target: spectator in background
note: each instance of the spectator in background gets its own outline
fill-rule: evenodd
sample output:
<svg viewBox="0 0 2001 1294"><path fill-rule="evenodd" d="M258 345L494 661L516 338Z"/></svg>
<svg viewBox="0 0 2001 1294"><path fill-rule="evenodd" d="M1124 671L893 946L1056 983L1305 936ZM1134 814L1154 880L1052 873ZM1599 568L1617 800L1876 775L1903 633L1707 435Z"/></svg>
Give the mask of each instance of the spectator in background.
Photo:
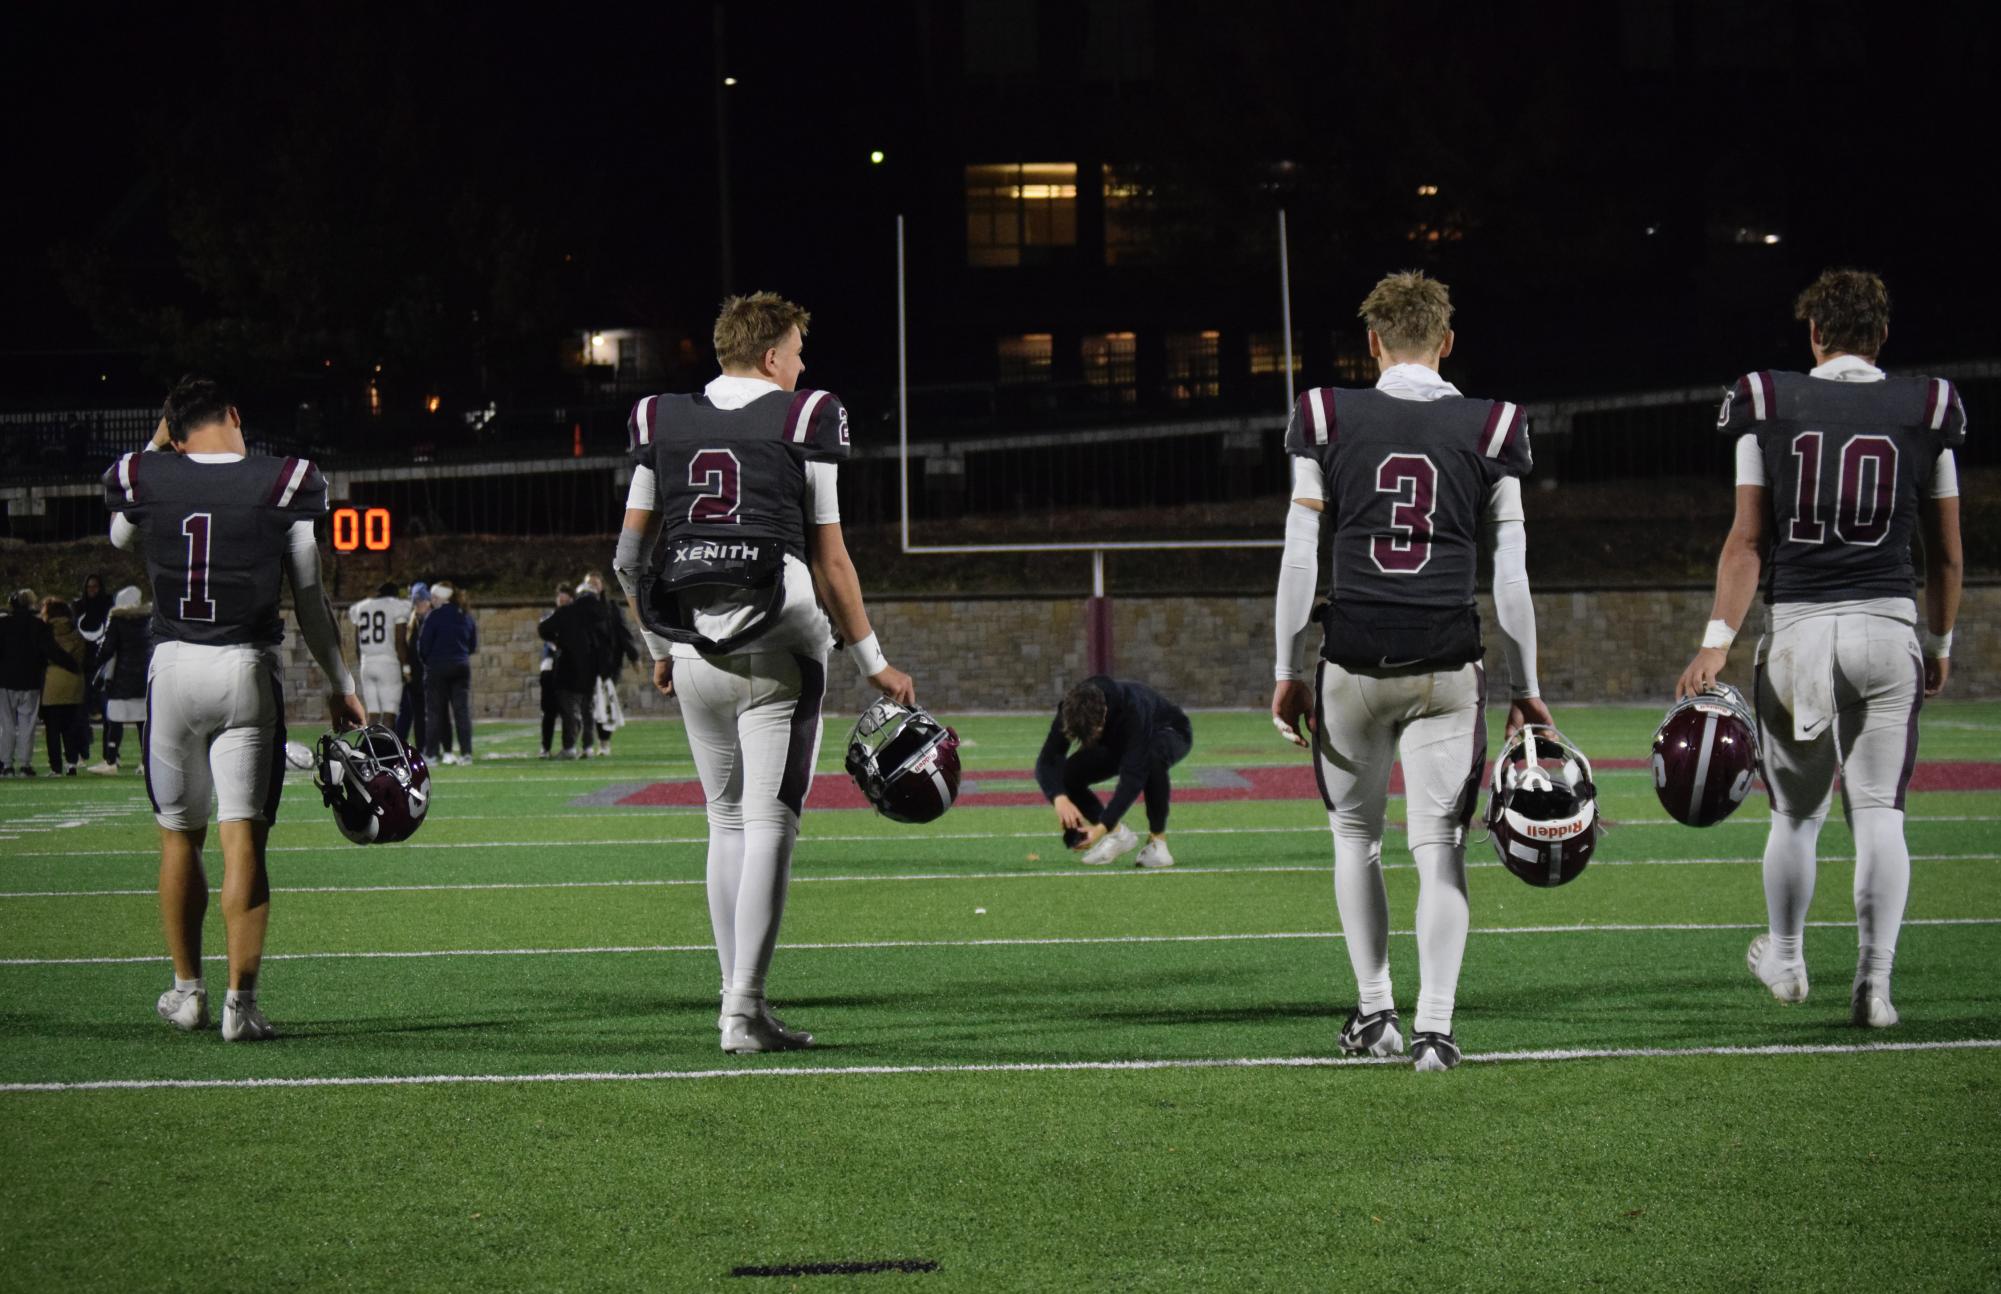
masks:
<svg viewBox="0 0 2001 1294"><path fill-rule="evenodd" d="M147 678L153 647L150 608L143 605L140 588L129 585L118 592L103 635L93 656L92 679L101 681L105 720L102 761L86 770L97 775L116 775L119 771L124 724L136 724L138 748L144 751Z"/></svg>
<svg viewBox="0 0 2001 1294"><path fill-rule="evenodd" d="M46 672L41 697L40 716L45 728L50 774L77 775L81 761L81 733L88 730L83 714L84 687L83 676L87 645L75 628L70 603L54 597L42 601L41 614L61 658L51 657L51 668Z"/></svg>
<svg viewBox="0 0 2001 1294"><path fill-rule="evenodd" d="M418 654L424 663L428 746L425 757L434 763L457 764L472 762L472 729L470 709L470 656L478 648L477 629L468 607L451 586L441 581L431 587L432 606L419 631ZM459 753L455 756L447 750L440 756L440 744L447 741L448 710L458 738Z"/></svg>
<svg viewBox="0 0 2001 1294"><path fill-rule="evenodd" d="M1138 847L1137 866L1170 868L1175 863L1165 839L1172 788L1168 770L1192 749L1192 727L1186 714L1170 700L1143 683L1093 676L1071 687L1062 701L1034 768L1038 784L1053 806L1067 846L1083 852L1083 863L1103 866ZM1150 839L1141 849L1136 834L1120 819L1143 795ZM1091 785L1114 778L1118 780L1110 801L1100 801Z"/></svg>
<svg viewBox="0 0 2001 1294"><path fill-rule="evenodd" d="M585 581L599 603L602 612L606 651L599 663L597 683L594 691L592 716L602 756L611 756L611 735L626 723L619 692L624 663L639 661L638 643L626 619L620 601L606 596L604 579L600 572L593 571L586 574Z"/></svg>
<svg viewBox="0 0 2001 1294"><path fill-rule="evenodd" d="M547 759L552 757L552 743L557 723L561 716L560 692L554 667L558 651L554 643L544 639L538 669L541 716L540 743L540 758ZM555 591L554 608L559 609L573 602L571 590L559 585ZM540 618L544 623L553 615L553 611Z"/></svg>
<svg viewBox="0 0 2001 1294"><path fill-rule="evenodd" d="M113 608L113 598L105 588L102 577L96 573L85 577L79 596L72 603L74 624L86 643L86 663L93 657L106 631L109 616ZM96 674L86 668L84 703L81 715L83 736L81 754L86 762L91 754L90 723L102 714L104 696L103 688Z"/></svg>
<svg viewBox="0 0 2001 1294"><path fill-rule="evenodd" d="M540 636L557 649L553 669L563 729L563 759L587 757L596 734L591 710L600 664L607 651L601 603L585 584L579 584L576 597L543 620L538 628Z"/></svg>
<svg viewBox="0 0 2001 1294"><path fill-rule="evenodd" d="M424 664L415 647L422 622L431 608L430 589L426 583L419 581L412 584L410 590L411 613L407 628L406 641L408 656L404 666L405 686L394 725L398 736L412 749L421 751L428 748Z"/></svg>
<svg viewBox="0 0 2001 1294"><path fill-rule="evenodd" d="M35 591L24 587L11 595L5 615L0 615L0 776L35 776L32 752L46 670L62 659L48 625L37 615Z"/></svg>

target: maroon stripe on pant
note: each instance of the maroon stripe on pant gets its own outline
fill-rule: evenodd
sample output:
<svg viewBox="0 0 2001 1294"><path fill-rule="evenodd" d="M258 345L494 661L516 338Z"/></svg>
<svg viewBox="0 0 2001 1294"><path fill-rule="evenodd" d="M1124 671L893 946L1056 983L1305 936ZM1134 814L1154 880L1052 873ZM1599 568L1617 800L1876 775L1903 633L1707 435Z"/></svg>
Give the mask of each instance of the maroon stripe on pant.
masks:
<svg viewBox="0 0 2001 1294"><path fill-rule="evenodd" d="M1467 779L1462 789L1457 815L1462 831L1469 829L1478 804L1480 790L1484 779L1487 751L1487 738L1484 724L1486 691L1483 665L1475 664L1476 680L1476 709L1473 727L1471 764Z"/></svg>
<svg viewBox="0 0 2001 1294"><path fill-rule="evenodd" d="M139 744L141 753L142 771L146 792L155 814L162 812L153 788L150 764L150 743L156 731L152 711L152 688L150 677L147 684L146 703L146 720Z"/></svg>
<svg viewBox="0 0 2001 1294"><path fill-rule="evenodd" d="M285 750L287 735L282 677L278 668L274 665L268 667L276 712L271 743L271 756L266 797L263 807L264 821L268 825L276 822L287 765Z"/></svg>
<svg viewBox="0 0 2001 1294"><path fill-rule="evenodd" d="M1899 779L1893 807L1899 811L1904 811L1909 785L1913 777L1918 749L1918 718L1924 700L1925 676L1922 661L1918 660L1913 662L1916 673L1916 686L1907 722L1906 751Z"/></svg>
<svg viewBox="0 0 2001 1294"><path fill-rule="evenodd" d="M800 692L791 721L784 774L778 790L779 800L797 816L803 811L803 803L813 775L813 761L825 687L824 667L812 658L794 655L800 674Z"/></svg>
<svg viewBox="0 0 2001 1294"><path fill-rule="evenodd" d="M1324 678L1327 662L1323 659L1316 665L1313 705L1314 721L1313 726L1313 765L1316 783L1325 808L1331 813L1336 807L1328 788L1325 776L1320 745L1324 737L1324 727L1327 717L1322 711Z"/></svg>

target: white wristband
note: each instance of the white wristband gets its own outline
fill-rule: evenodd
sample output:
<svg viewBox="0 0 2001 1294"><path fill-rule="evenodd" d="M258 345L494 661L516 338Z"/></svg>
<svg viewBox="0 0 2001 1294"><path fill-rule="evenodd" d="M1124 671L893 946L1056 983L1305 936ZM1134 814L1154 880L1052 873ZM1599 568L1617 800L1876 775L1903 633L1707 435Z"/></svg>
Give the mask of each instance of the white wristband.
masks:
<svg viewBox="0 0 2001 1294"><path fill-rule="evenodd" d="M1949 658L1952 644L1953 631L1949 630L1942 634L1935 634L1927 628L1922 631L1923 648L1925 656L1935 659Z"/></svg>
<svg viewBox="0 0 2001 1294"><path fill-rule="evenodd" d="M640 631L652 659L658 661L669 659L671 654L671 643L653 632L642 627Z"/></svg>
<svg viewBox="0 0 2001 1294"><path fill-rule="evenodd" d="M1736 631L1732 629L1726 621L1716 618L1708 623L1702 642L1702 648L1706 650L1710 649L1728 651L1734 642Z"/></svg>
<svg viewBox="0 0 2001 1294"><path fill-rule="evenodd" d="M888 668L888 662L878 642L877 635L872 633L865 638L848 646L849 653L863 679L868 679Z"/></svg>

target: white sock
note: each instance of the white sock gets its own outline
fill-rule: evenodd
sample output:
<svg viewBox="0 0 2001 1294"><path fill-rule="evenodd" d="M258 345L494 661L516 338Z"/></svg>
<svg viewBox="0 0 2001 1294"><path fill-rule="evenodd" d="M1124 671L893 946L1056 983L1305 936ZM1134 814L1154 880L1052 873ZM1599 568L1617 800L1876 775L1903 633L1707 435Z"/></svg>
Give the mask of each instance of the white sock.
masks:
<svg viewBox="0 0 2001 1294"><path fill-rule="evenodd" d="M1858 854L1853 887L1859 940L1858 974L1887 985L1891 974L1910 883L1910 858L1904 834L1904 811L1888 808L1855 809L1849 816Z"/></svg>
<svg viewBox="0 0 2001 1294"><path fill-rule="evenodd" d="M1803 964L1803 929L1815 886L1817 840L1824 818L1795 818L1773 812L1763 862L1763 877L1767 901L1772 961L1783 966Z"/></svg>
<svg viewBox="0 0 2001 1294"><path fill-rule="evenodd" d="M706 873L708 902L723 986L727 990L734 967L736 908L744 850L744 834L741 825L719 824L712 818L710 823Z"/></svg>
<svg viewBox="0 0 2001 1294"><path fill-rule="evenodd" d="M731 994L748 993L763 997L766 979L774 955L789 884L790 861L798 827L797 818L787 812L782 822L747 822L741 873L735 904L734 945L735 958L730 977Z"/></svg>
<svg viewBox="0 0 2001 1294"><path fill-rule="evenodd" d="M1345 835L1337 828L1334 834L1334 889L1345 942L1357 984L1358 1008L1365 1015L1393 1006L1391 977L1387 954L1388 921L1387 902L1380 862L1380 841L1358 835Z"/></svg>
<svg viewBox="0 0 2001 1294"><path fill-rule="evenodd" d="M1417 1032L1450 1033L1458 978L1462 965L1469 924L1469 915L1463 847L1435 842L1413 847L1421 883L1415 916L1420 968L1420 983L1414 1027Z"/></svg>
<svg viewBox="0 0 2001 1294"><path fill-rule="evenodd" d="M182 993L204 989L204 979L199 976L192 979L184 979L176 975L174 979L174 989Z"/></svg>

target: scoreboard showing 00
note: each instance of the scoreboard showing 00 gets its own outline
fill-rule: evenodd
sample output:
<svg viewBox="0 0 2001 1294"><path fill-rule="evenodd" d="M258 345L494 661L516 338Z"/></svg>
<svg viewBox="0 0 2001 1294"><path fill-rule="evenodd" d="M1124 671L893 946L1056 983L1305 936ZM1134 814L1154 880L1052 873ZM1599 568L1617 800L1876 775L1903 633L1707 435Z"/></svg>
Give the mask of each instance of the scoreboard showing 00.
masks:
<svg viewBox="0 0 2001 1294"><path fill-rule="evenodd" d="M374 552L388 551L391 546L392 529L390 512L387 508L373 507L362 510L351 507L339 507L332 512L332 540L335 551L346 553L364 549Z"/></svg>

